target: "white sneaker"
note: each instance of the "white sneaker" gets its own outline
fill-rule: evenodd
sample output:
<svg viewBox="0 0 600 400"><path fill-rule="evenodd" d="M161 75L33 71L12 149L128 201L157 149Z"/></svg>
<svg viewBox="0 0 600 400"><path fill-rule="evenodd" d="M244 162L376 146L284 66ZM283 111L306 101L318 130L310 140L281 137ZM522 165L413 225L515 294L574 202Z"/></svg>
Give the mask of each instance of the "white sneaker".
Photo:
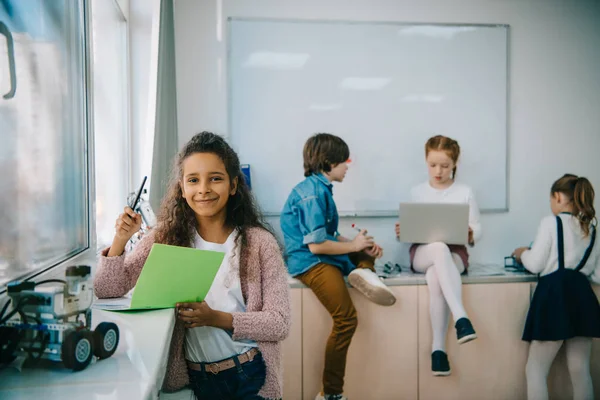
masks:
<svg viewBox="0 0 600 400"><path fill-rule="evenodd" d="M395 304L396 298L393 293L381 280L373 271L363 268L356 268L348 275L348 282L355 288L368 298L371 301L379 305L388 306Z"/></svg>
<svg viewBox="0 0 600 400"><path fill-rule="evenodd" d="M319 393L315 398L315 400L348 400L348 398L341 394L333 395L325 395L321 393Z"/></svg>

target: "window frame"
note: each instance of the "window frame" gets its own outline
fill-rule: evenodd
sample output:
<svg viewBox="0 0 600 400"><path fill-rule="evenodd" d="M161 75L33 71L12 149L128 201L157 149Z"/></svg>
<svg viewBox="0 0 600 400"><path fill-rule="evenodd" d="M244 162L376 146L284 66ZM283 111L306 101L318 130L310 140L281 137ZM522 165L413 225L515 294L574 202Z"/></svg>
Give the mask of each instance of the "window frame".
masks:
<svg viewBox="0 0 600 400"><path fill-rule="evenodd" d="M70 44L78 47L83 58L82 63L82 104L75 105L82 113L82 118L84 153L85 160L83 173L81 177L84 181L82 186L87 190L84 197L86 213L82 222L87 236L87 244L82 249L65 253L60 260L51 262L47 265L41 264L37 266L33 264L31 269L17 276L11 277L11 281L33 280L55 276L61 276L64 272L65 268L70 265L85 264L95 265L96 255L95 198L95 173L93 103L93 65L91 41L91 6L88 0L78 0L80 10L76 16L82 29L78 34L73 33L69 38ZM1 284L0 289L0 299L7 292L6 284Z"/></svg>

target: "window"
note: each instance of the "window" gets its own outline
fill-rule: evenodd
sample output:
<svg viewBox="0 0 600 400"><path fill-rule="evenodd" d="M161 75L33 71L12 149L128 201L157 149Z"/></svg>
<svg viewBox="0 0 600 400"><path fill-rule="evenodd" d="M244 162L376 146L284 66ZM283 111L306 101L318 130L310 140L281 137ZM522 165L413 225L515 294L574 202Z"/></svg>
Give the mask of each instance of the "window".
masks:
<svg viewBox="0 0 600 400"><path fill-rule="evenodd" d="M96 182L96 221L97 245L102 248L110 244L114 235L114 226L116 218L123 210L131 184L131 166L129 116L129 100L127 21L116 0L96 0L91 2L92 16L93 62L93 87Z"/></svg>
<svg viewBox="0 0 600 400"><path fill-rule="evenodd" d="M27 276L58 264L93 246L94 239L90 232L90 195L94 193L87 150L89 146L87 95L85 10L83 1L67 0L3 0L0 4L0 258L0 288L9 281Z"/></svg>

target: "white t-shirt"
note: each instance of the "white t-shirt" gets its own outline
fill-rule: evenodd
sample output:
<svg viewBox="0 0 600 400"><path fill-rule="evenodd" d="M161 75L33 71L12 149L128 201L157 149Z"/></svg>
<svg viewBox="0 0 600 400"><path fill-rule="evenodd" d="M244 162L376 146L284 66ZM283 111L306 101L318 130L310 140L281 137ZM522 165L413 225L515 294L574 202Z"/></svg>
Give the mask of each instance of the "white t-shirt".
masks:
<svg viewBox="0 0 600 400"><path fill-rule="evenodd" d="M428 203L464 203L469 204L469 226L473 231L473 238L476 243L482 237L482 230L480 220L480 213L473 193L470 187L464 184L455 181L451 186L445 189L437 189L432 187L428 181L414 187L411 191L411 198L413 202Z"/></svg>
<svg viewBox="0 0 600 400"><path fill-rule="evenodd" d="M223 244L207 242L197 233L194 242L195 248L203 250L221 251L226 254L204 301L213 309L224 312L246 312L246 307L242 293L239 272L239 250L235 245L235 239L238 232L234 230ZM186 359L193 362L216 362L246 352L257 345L255 341L249 340L233 340L230 332L214 327L198 327L186 329L185 342L185 351Z"/></svg>
<svg viewBox="0 0 600 400"><path fill-rule="evenodd" d="M531 249L524 252L521 257L523 265L532 273L540 274L543 276L555 272L558 268L557 222L555 215L544 217L540 223L536 237ZM563 235L565 268L574 269L583 258L591 240L591 233L585 238L578 219L569 214L559 214L563 224ZM596 283L600 283L600 246L599 239L597 235L596 242L586 263L580 272L589 277Z"/></svg>

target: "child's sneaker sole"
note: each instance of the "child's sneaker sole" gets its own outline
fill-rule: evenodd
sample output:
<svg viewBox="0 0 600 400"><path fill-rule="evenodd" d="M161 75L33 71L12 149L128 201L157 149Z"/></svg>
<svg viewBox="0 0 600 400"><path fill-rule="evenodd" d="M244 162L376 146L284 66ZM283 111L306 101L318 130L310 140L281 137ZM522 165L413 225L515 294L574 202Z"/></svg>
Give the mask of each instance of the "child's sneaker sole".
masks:
<svg viewBox="0 0 600 400"><path fill-rule="evenodd" d="M440 376L442 377L451 375L451 371L432 371L433 376Z"/></svg>
<svg viewBox="0 0 600 400"><path fill-rule="evenodd" d="M463 337L458 340L458 344L464 344L471 341L476 339L477 338L477 334L475 333L473 334L467 335Z"/></svg>
<svg viewBox="0 0 600 400"><path fill-rule="evenodd" d="M396 303L396 298L389 288L375 286L366 281L364 278L357 274L350 274L348 277L348 282L372 302L384 306L390 306Z"/></svg>

